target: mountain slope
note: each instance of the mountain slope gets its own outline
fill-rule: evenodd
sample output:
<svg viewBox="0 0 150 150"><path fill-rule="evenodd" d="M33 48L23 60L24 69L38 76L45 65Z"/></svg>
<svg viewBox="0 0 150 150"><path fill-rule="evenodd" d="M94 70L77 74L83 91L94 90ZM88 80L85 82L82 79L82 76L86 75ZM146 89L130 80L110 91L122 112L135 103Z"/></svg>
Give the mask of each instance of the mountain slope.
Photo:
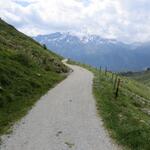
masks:
<svg viewBox="0 0 150 150"><path fill-rule="evenodd" d="M53 87L53 86L66 77L63 74L69 70L61 63L61 57L45 49L38 43L33 40L22 33L19 32L12 26L0 19L0 135L6 132L13 122L17 120L24 115L28 110L48 89Z"/></svg>
<svg viewBox="0 0 150 150"><path fill-rule="evenodd" d="M114 71L121 71L136 70L140 70L146 67L150 67L150 45L149 43L139 44L140 43L132 44L127 44L117 41L113 39L104 39L98 36L94 35L85 36L81 37L76 36L69 33L61 33L57 32L59 33L55 33L48 35L40 35L36 37L33 38L41 43L45 43L49 48L53 49L56 53L61 54L61 55L83 63L85 63L98 67L102 66L103 68L107 66L108 69Z"/></svg>
<svg viewBox="0 0 150 150"><path fill-rule="evenodd" d="M121 73L122 75L127 77L131 79L133 79L140 82L146 84L144 85L150 86L150 70L146 70L146 71L137 72L133 72Z"/></svg>

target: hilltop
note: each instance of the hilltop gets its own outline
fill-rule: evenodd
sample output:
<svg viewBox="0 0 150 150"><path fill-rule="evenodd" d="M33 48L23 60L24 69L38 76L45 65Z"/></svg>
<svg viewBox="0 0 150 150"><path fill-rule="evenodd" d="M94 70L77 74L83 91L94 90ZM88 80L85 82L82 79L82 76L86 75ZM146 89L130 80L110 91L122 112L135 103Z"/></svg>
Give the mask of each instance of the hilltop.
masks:
<svg viewBox="0 0 150 150"><path fill-rule="evenodd" d="M69 72L67 67L61 63L62 57L50 51L44 46L40 45L40 44L24 34L18 31L12 26L8 24L1 19L0 20L0 135L6 133L12 124L26 114L31 107L42 95L59 82L65 78L65 73Z"/></svg>

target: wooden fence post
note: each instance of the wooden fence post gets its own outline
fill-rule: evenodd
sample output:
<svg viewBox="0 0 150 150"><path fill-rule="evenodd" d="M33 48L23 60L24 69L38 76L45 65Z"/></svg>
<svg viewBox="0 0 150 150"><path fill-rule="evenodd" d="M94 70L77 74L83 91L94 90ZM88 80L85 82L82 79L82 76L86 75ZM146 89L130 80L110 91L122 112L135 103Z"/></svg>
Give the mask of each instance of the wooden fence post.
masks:
<svg viewBox="0 0 150 150"><path fill-rule="evenodd" d="M99 81L101 77L101 65L99 68Z"/></svg>
<svg viewBox="0 0 150 150"><path fill-rule="evenodd" d="M107 74L107 67L105 67L105 77Z"/></svg>
<svg viewBox="0 0 150 150"><path fill-rule="evenodd" d="M116 86L118 76L116 75L114 83L114 88L115 90Z"/></svg>
<svg viewBox="0 0 150 150"><path fill-rule="evenodd" d="M115 98L119 97L118 96L119 89L120 83L121 81L119 77L117 84L117 88L115 94Z"/></svg>
<svg viewBox="0 0 150 150"><path fill-rule="evenodd" d="M112 71L112 81L113 83L114 74Z"/></svg>
<svg viewBox="0 0 150 150"><path fill-rule="evenodd" d="M100 65L99 72L101 76L101 67Z"/></svg>

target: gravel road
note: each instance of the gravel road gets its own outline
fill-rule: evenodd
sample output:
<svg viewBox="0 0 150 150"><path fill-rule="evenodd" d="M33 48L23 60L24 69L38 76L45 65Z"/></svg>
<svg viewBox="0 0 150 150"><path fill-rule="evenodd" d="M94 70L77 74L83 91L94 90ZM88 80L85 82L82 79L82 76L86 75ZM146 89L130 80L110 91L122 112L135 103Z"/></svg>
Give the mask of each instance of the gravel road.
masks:
<svg viewBox="0 0 150 150"><path fill-rule="evenodd" d="M111 140L108 136L103 126L102 120L97 114L95 105L95 101L92 95L92 83L93 77L92 73L80 67L76 66L68 65L74 70L66 79L51 90L39 100L28 114L18 123L14 126L12 135L7 136L3 136L1 150L117 150L118 146L113 144Z"/></svg>

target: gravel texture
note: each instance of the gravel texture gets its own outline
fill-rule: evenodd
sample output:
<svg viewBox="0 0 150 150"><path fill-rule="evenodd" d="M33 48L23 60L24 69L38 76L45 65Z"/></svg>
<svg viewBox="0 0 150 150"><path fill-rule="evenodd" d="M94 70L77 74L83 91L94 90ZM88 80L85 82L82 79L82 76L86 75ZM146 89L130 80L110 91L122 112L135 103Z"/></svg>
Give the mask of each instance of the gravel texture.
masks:
<svg viewBox="0 0 150 150"><path fill-rule="evenodd" d="M51 90L39 100L28 114L18 123L13 127L13 131L11 135L2 137L2 143L1 150L115 150L119 149L117 145L113 144L103 126L102 120L97 114L95 105L95 101L92 94L92 86L93 74L90 72L80 67L76 66L68 65L70 67L74 70L66 79Z"/></svg>

